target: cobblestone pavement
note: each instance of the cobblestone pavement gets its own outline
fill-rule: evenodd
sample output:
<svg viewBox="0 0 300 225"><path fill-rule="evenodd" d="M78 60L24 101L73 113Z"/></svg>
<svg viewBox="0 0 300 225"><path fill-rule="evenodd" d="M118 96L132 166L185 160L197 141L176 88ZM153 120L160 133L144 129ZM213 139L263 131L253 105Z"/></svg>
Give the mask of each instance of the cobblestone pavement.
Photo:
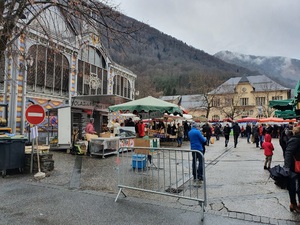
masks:
<svg viewBox="0 0 300 225"><path fill-rule="evenodd" d="M269 177L269 172L263 169L264 156L263 151L252 144L247 144L246 139L240 138L237 148L233 148L232 137L231 142L227 148L224 147L224 140L221 136L220 140L208 146L205 156L206 166L207 188L208 204L205 215L214 215L237 220L245 223L250 222L262 224L300 224L300 216L289 211L289 199L287 191L278 188ZM6 179L1 179L0 184L3 183L8 179L23 179L30 182L36 182L41 184L58 186L62 188L80 190L80 191L106 193L110 195L116 195L118 191L117 187L116 164L117 157L114 155L103 158L84 156L74 156L65 152L53 151L53 157L55 161L55 169L47 174L47 177L38 181L34 180L32 174L20 175L8 175ZM163 197L153 194L147 194L136 192L131 196L135 198L140 198L153 204L170 206L170 207L193 211L200 211L198 204L187 203L183 200L172 197ZM275 147L272 166L283 163L282 152L277 139L272 140ZM161 143L162 147L172 147L177 148L175 142L166 143ZM181 148L189 148L189 142L185 142Z"/></svg>

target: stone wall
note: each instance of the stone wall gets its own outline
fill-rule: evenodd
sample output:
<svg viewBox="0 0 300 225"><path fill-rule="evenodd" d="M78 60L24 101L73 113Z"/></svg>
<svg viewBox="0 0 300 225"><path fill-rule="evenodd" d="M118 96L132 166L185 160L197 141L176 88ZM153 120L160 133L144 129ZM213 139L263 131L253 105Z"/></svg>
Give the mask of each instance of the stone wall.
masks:
<svg viewBox="0 0 300 225"><path fill-rule="evenodd" d="M46 173L53 170L54 168L54 160L52 159L53 155L54 154L48 153L39 153L41 172L42 172ZM25 166L24 171L25 173L29 173L30 172L31 154L26 154L25 157ZM34 152L33 159L33 173L39 172L38 171L37 154L35 153Z"/></svg>

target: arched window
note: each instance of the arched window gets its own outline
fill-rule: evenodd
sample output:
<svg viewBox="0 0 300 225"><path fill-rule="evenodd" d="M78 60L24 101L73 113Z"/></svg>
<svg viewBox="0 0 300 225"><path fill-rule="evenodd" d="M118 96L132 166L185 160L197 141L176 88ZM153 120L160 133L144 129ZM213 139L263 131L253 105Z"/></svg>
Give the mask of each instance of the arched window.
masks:
<svg viewBox="0 0 300 225"><path fill-rule="evenodd" d="M130 98L131 88L130 81L129 83L128 79L119 75L116 75L114 78L114 80L113 93L124 97Z"/></svg>
<svg viewBox="0 0 300 225"><path fill-rule="evenodd" d="M69 80L70 72L69 63L66 57L61 53L56 50L40 45L34 45L29 48L28 55L32 56L34 60L32 66L28 67L27 82L27 87L28 91L40 92L44 93L55 94L61 95L68 96L69 90Z"/></svg>
<svg viewBox="0 0 300 225"><path fill-rule="evenodd" d="M99 51L95 48L90 46L88 49L85 48L81 50L78 59L78 66L77 87L77 91L79 95L94 95L107 94L107 74L106 63L103 57Z"/></svg>

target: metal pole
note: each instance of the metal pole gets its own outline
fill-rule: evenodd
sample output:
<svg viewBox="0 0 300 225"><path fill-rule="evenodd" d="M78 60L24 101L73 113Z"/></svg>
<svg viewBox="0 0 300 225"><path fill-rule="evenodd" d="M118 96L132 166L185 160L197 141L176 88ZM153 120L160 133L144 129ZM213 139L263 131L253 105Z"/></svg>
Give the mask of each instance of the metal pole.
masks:
<svg viewBox="0 0 300 225"><path fill-rule="evenodd" d="M34 152L34 148L35 142L34 144L34 139L32 139L32 144L31 155L30 170L31 175L33 172L33 160ZM31 131L32 130L29 130L29 134Z"/></svg>

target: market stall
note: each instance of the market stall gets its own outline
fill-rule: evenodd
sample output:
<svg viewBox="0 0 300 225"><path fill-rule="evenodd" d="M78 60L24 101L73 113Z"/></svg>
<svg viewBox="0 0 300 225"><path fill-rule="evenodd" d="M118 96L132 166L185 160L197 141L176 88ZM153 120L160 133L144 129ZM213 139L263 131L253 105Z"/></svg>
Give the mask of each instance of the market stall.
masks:
<svg viewBox="0 0 300 225"><path fill-rule="evenodd" d="M92 138L90 141L90 154L93 156L100 156L103 158L108 155L117 154L120 147L126 147L131 148L129 147L134 147L134 143L135 137L130 137L132 138L126 137L127 138L121 137L116 137L104 138L98 137L100 138Z"/></svg>
<svg viewBox="0 0 300 225"><path fill-rule="evenodd" d="M144 117L141 118L145 119L149 119L153 118L151 115L152 112L159 112L163 115L165 114L163 113L172 114L175 116L180 115L178 114L182 115L182 111L178 105L167 102L160 99L155 98L151 96L150 96L118 105L111 106L108 108L110 112L122 111L120 112L124 113L142 113ZM156 140L161 137L154 138L150 138L149 136L149 132L147 134L147 139L146 143L144 138L141 140L138 138L135 139L135 147L149 147L152 143L157 142ZM144 118L146 114L147 116L148 114L148 118ZM150 130L148 126L148 131L151 131Z"/></svg>

